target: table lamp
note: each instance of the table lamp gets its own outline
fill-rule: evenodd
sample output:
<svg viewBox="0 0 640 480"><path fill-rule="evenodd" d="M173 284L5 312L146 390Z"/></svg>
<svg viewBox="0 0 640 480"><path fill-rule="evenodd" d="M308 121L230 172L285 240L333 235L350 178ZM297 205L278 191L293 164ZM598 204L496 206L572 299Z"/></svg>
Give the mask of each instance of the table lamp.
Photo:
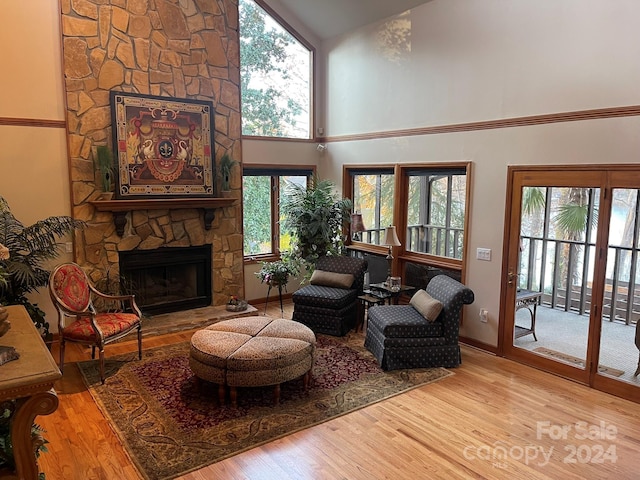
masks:
<svg viewBox="0 0 640 480"><path fill-rule="evenodd" d="M352 237L356 239L356 240L360 240L359 233L366 231L366 228L363 222L362 214L357 212L351 214L351 231Z"/></svg>
<svg viewBox="0 0 640 480"><path fill-rule="evenodd" d="M387 284L391 275L391 267L393 258L392 251L392 247L399 246L401 245L400 241L397 235L395 226L390 226L385 228L385 232L384 237L382 244L384 246L389 246L388 254L386 258L389 264L388 271Z"/></svg>

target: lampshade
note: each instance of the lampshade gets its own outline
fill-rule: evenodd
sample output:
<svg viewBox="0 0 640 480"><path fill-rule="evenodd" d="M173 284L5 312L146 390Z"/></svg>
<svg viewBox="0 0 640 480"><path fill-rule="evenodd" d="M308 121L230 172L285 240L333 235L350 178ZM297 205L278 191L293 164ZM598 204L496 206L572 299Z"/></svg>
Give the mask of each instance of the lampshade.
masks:
<svg viewBox="0 0 640 480"><path fill-rule="evenodd" d="M381 245L388 246L400 246L401 244L396 232L396 226L390 226L385 228L385 232L384 239Z"/></svg>
<svg viewBox="0 0 640 480"><path fill-rule="evenodd" d="M363 222L362 214L360 213L354 213L352 214L351 215L351 230L352 234L358 233L361 232L366 231L366 228Z"/></svg>

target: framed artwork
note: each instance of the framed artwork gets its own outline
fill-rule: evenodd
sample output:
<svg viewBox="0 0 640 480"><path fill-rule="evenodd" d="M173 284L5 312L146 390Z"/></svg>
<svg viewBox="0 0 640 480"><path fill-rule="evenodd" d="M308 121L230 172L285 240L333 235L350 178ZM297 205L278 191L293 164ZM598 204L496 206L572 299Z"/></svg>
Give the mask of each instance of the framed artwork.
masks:
<svg viewBox="0 0 640 480"><path fill-rule="evenodd" d="M116 199L188 197L214 196L213 104L209 101L170 98L112 91L110 95L114 148L117 160Z"/></svg>

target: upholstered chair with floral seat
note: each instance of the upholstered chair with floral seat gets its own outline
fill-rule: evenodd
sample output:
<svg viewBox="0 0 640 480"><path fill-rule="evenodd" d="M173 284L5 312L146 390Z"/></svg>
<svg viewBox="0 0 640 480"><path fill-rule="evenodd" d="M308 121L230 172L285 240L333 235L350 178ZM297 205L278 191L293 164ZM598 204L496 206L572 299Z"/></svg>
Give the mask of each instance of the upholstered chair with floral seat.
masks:
<svg viewBox="0 0 640 480"><path fill-rule="evenodd" d="M134 295L107 295L97 290L79 265L69 262L56 267L51 273L49 279L49 291L52 301L58 312L58 329L60 341L60 370L63 371L65 347L67 341L90 345L92 349L92 358L95 358L95 348L99 349L99 363L101 382L105 382L104 361L104 346L123 337L137 328L139 358L141 359L142 349L141 312L136 303ZM97 312L91 297L96 296L119 307L106 312Z"/></svg>

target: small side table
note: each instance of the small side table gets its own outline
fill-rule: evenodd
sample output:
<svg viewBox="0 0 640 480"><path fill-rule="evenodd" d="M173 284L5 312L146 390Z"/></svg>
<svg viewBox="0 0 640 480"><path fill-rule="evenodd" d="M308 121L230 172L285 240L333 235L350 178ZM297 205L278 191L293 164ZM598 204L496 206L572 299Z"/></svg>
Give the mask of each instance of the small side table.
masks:
<svg viewBox="0 0 640 480"><path fill-rule="evenodd" d="M371 293L366 293L366 292L358 297L358 307L356 327L356 332L360 331L364 329L365 315L368 314L368 310L371 306L376 305L384 305L388 297L384 295L378 296Z"/></svg>
<svg viewBox="0 0 640 480"><path fill-rule="evenodd" d="M537 341L535 330L537 306L542 296L542 292L533 291L521 289L516 292L516 301L515 312L525 307L529 312L531 319L530 328L514 325L514 338L519 338L530 334L533 335L534 340Z"/></svg>
<svg viewBox="0 0 640 480"><path fill-rule="evenodd" d="M371 284L370 287L372 290L381 292L387 294L389 304L398 304L398 300L400 295L404 293L409 294L413 293L416 289L415 287L406 285L401 285L399 290L395 291L391 290L385 283L377 283L375 284Z"/></svg>

